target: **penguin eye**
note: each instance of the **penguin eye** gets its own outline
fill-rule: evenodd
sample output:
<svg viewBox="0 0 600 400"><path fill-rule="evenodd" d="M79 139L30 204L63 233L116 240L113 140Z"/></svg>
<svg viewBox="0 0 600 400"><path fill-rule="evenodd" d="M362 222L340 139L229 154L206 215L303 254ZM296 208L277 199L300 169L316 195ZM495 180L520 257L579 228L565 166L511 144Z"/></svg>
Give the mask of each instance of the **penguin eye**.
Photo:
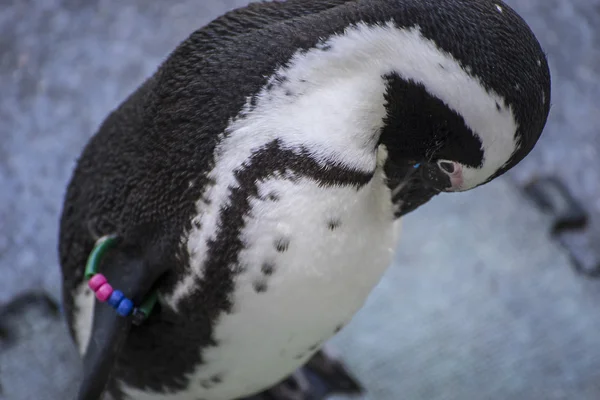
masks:
<svg viewBox="0 0 600 400"><path fill-rule="evenodd" d="M454 173L455 169L455 166L453 162L447 161L438 161L438 166L445 172L449 174L450 174Z"/></svg>

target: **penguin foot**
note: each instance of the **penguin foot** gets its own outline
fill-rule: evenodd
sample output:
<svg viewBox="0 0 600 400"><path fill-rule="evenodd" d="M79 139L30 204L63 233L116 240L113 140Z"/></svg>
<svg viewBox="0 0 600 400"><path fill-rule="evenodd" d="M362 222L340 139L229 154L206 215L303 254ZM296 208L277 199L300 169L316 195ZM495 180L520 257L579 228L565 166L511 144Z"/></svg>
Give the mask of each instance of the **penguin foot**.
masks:
<svg viewBox="0 0 600 400"><path fill-rule="evenodd" d="M363 393L363 389L359 383L348 372L341 362L323 350L320 350L309 360L307 364L298 370L288 378L264 392L243 400L324 400L329 396L334 394L353 395L358 395Z"/></svg>

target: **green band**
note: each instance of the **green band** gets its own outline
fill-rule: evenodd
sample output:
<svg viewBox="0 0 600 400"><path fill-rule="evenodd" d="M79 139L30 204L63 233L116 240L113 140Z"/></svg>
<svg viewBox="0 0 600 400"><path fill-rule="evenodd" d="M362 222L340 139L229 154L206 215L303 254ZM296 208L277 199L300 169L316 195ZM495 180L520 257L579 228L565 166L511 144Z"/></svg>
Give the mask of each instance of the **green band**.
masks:
<svg viewBox="0 0 600 400"><path fill-rule="evenodd" d="M109 235L101 238L97 241L87 260L85 272L85 279L88 280L97 273L98 267L100 261L107 251L113 247L117 241L117 237L113 235Z"/></svg>
<svg viewBox="0 0 600 400"><path fill-rule="evenodd" d="M139 308L140 311L144 314L146 318L149 316L153 309L158 299L158 294L156 290L155 290L147 297Z"/></svg>

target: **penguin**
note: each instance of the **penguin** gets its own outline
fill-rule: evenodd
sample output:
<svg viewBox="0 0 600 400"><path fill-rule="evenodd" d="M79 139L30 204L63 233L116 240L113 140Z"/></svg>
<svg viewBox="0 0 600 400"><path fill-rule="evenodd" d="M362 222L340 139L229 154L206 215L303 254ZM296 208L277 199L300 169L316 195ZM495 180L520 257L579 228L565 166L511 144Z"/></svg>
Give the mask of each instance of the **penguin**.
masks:
<svg viewBox="0 0 600 400"><path fill-rule="evenodd" d="M248 398L278 398L273 390L312 359L327 340L343 328L359 310L392 261L402 217L441 193L467 191L491 181L516 165L536 146L550 111L551 79L545 52L524 20L501 0L290 0L253 3L217 18L185 39L141 86L110 113L82 151L66 191L60 224L59 255L63 279L63 302L69 331L83 359L83 378L78 399L95 400L103 395L116 400L230 400ZM115 239L98 264L103 280L138 308L155 293L156 304L150 313L121 316L109 304L103 303L84 270L90 254L107 237Z"/></svg>

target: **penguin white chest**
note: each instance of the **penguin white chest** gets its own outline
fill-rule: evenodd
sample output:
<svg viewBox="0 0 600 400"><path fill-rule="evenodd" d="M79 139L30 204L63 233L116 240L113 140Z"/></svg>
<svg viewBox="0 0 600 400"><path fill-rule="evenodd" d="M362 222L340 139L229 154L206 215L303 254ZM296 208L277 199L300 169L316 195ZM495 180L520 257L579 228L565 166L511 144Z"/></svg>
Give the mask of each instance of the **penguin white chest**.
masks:
<svg viewBox="0 0 600 400"><path fill-rule="evenodd" d="M259 197L251 199L251 206L241 235L245 247L239 255L240 269L235 278L235 289L232 295L233 308L231 313L222 315L214 329L214 337L218 345L203 352L204 363L191 383L213 376L223 376L223 383L209 389L199 387L195 394L210 400L229 399L248 395L273 385L299 367L358 311L391 262L395 241L389 190L385 186L382 176L376 175L371 182L359 189L352 187L320 187L316 182L306 179L264 181L259 186Z"/></svg>

